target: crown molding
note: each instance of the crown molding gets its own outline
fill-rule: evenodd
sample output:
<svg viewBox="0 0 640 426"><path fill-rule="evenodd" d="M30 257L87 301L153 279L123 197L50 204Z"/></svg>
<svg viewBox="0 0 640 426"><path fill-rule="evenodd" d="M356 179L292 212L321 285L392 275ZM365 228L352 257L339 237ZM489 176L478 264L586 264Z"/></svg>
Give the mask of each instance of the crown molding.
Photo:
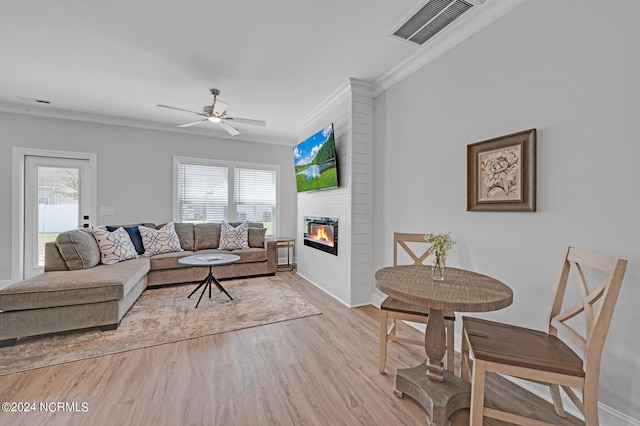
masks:
<svg viewBox="0 0 640 426"><path fill-rule="evenodd" d="M314 121L315 121L338 102L348 96L350 89L350 80L347 80L336 89L322 101L304 117L297 127L296 130L296 134L299 135L305 131L305 129L312 125Z"/></svg>
<svg viewBox="0 0 640 426"><path fill-rule="evenodd" d="M356 94L367 97L372 99L374 95L373 85L371 83L353 78L350 78L343 83L306 115L296 129L296 133L299 135L303 132L336 104L352 94Z"/></svg>
<svg viewBox="0 0 640 426"><path fill-rule="evenodd" d="M471 9L469 15L462 16L442 32L436 35L421 47L419 51L400 63L376 81L373 86L374 97L379 95L437 58L469 37L490 24L524 2L526 0L486 0L481 6Z"/></svg>
<svg viewBox="0 0 640 426"><path fill-rule="evenodd" d="M374 87L371 83L364 81L352 78L350 78L349 81L352 93L367 97L374 97Z"/></svg>
<svg viewBox="0 0 640 426"><path fill-rule="evenodd" d="M95 124L99 124L165 132L219 139L224 140L274 144L288 146L295 142L293 139L278 138L270 136L243 134L233 137L226 135L226 132L220 132L210 129L200 129L191 127L187 128L179 128L173 125L152 121L136 120L120 117L102 115L59 109L54 109L44 106L39 106L0 102L0 112L10 113L31 116L41 118L50 118L62 120L68 120Z"/></svg>

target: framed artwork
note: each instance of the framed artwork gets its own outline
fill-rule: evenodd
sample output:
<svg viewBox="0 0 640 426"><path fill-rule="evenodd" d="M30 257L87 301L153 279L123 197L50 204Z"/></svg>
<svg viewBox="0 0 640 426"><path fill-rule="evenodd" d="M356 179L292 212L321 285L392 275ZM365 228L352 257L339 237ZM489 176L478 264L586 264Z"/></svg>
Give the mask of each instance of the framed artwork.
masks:
<svg viewBox="0 0 640 426"><path fill-rule="evenodd" d="M531 212L536 211L536 128L467 145L467 211L518 211Z"/></svg>

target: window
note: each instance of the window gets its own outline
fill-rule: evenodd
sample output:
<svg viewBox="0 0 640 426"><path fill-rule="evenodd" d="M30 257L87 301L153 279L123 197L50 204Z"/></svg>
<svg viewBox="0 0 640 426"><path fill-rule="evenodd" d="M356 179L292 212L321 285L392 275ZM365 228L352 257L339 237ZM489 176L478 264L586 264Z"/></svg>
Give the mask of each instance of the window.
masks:
<svg viewBox="0 0 640 426"><path fill-rule="evenodd" d="M228 197L228 168L224 166L197 164L192 164L180 162L178 168L177 184L178 188L178 211L177 222L184 222L199 223L206 222L220 222L227 219Z"/></svg>
<svg viewBox="0 0 640 426"><path fill-rule="evenodd" d="M177 222L201 223L205 222L240 221L261 222L267 229L267 235L275 235L276 231L278 178L279 166L181 158L175 157L174 162L174 184L175 188L174 207L174 217Z"/></svg>

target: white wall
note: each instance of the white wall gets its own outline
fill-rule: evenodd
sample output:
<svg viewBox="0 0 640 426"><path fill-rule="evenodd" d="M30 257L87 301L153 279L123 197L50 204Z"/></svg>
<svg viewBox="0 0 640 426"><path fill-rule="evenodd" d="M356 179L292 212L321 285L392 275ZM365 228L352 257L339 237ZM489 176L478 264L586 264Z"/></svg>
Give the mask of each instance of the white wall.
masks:
<svg viewBox="0 0 640 426"><path fill-rule="evenodd" d="M638 53L640 1L618 0L614 2L534 0L525 3L374 99L374 228L379 230L374 241L374 270L392 262L392 232L451 231L457 242L446 263L497 277L514 289L513 306L483 316L542 329L565 245L573 245L628 259L629 265L603 356L599 401L624 414L640 420L640 338L637 329L640 319L640 259L638 213L640 206L638 194L640 146L635 125L640 113L640 57ZM466 212L466 144L531 128L537 128L537 213Z"/></svg>
<svg viewBox="0 0 640 426"><path fill-rule="evenodd" d="M172 220L172 197L173 157L177 156L280 165L280 201L279 235L293 235L296 230L296 197L292 151L289 146L246 142L231 138L225 139L189 135L49 118L37 118L20 114L0 113L0 168L3 178L0 182L0 199L7 201L0 206L0 222L6 225L5 238L0 239L0 280L11 279L11 259L15 251L11 244L10 228L12 207L10 203L12 191L12 147L97 153L98 163L98 206L114 207L114 215L97 216L96 224L150 222L161 223Z"/></svg>

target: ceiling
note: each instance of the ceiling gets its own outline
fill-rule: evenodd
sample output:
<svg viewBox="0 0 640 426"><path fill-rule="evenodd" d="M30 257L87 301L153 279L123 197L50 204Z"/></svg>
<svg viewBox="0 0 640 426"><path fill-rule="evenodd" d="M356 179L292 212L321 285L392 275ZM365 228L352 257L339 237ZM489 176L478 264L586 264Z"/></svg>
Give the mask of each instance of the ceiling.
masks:
<svg viewBox="0 0 640 426"><path fill-rule="evenodd" d="M218 126L209 122L185 129L176 126L199 118L192 114L160 108L155 104L165 104L199 112L213 101L209 89L221 89L220 99L229 104L228 115L267 121L266 127L235 124L242 134L234 138L293 145L297 138L297 130L306 117L332 93L352 78L371 83L379 92L403 77L403 72L423 63L430 52L442 51L429 42L420 48L389 36L402 21L424 4L427 0L325 0L321 2L293 0L251 1L192 0L180 2L173 0L116 0L100 3L83 0L3 0L0 6L0 111L4 111L225 137L230 137ZM472 17L462 16L449 27L473 29ZM504 3L512 0L487 0L470 15L479 15L493 3Z"/></svg>

